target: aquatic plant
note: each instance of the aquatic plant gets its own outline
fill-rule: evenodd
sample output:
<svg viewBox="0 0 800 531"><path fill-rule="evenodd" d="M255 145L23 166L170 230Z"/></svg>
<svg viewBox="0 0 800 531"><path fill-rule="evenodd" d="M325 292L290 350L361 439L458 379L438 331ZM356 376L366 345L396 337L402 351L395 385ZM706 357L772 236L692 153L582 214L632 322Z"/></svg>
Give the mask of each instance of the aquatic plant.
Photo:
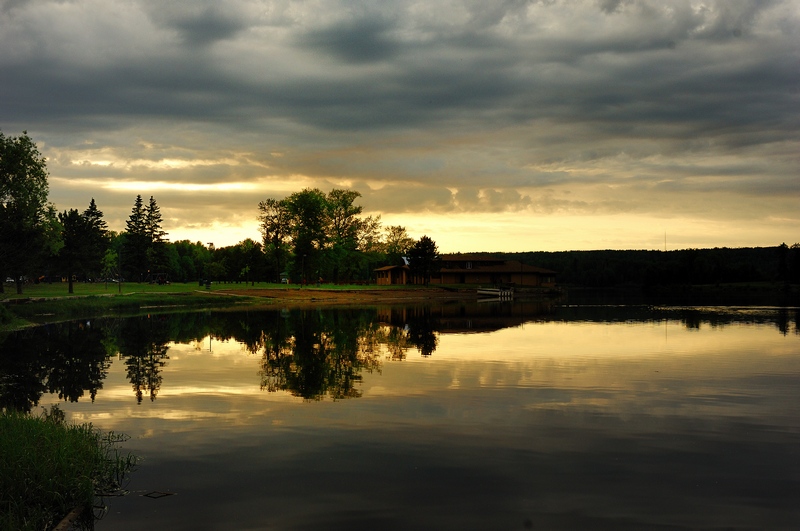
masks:
<svg viewBox="0 0 800 531"><path fill-rule="evenodd" d="M136 457L130 454L121 454L118 444L125 439L120 434L99 432L89 423L77 425L66 422L64 414L56 405L38 415L26 414L14 411L3 411L0 415L0 530L32 530L51 529L74 508L83 508L84 520L93 518L92 507L97 496L120 493L124 478L136 466Z"/></svg>

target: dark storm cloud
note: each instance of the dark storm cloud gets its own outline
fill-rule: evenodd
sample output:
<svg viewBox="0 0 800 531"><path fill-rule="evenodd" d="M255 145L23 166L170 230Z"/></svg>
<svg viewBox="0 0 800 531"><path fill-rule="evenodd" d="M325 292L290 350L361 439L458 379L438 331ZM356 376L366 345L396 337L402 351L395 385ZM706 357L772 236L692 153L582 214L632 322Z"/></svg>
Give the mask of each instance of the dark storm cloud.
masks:
<svg viewBox="0 0 800 531"><path fill-rule="evenodd" d="M178 9L167 7L160 2L151 6L153 20L177 31L188 46L200 46L210 44L220 40L230 39L247 26L245 22L230 14L229 10L223 8L216 2L205 4L201 2L186 5L181 3Z"/></svg>
<svg viewBox="0 0 800 531"><path fill-rule="evenodd" d="M715 191L780 200L796 193L797 145L800 140L800 13L793 1L716 2L635 0L461 2L392 3L255 1L173 3L78 0L71 2L3 2L0 11L0 129L10 135L26 129L45 145L53 174L78 178L209 183L304 177L326 184L347 180L384 184L372 195L375 207L399 210L481 211L516 210L577 212L630 211L632 203L681 209L680 193L710 194ZM402 187L426 194L398 192L394 202L380 200L380 190ZM673 194L654 202L648 195L656 186ZM170 160L203 161L202 165L170 165ZM767 216L767 203L751 205ZM740 175L740 180L718 180L725 175Z"/></svg>
<svg viewBox="0 0 800 531"><path fill-rule="evenodd" d="M335 58L341 59L347 62L360 63L392 59L400 45L388 32L393 28L390 22L376 19L363 19L340 23L333 26L312 30L298 39L299 44L331 55Z"/></svg>
<svg viewBox="0 0 800 531"><path fill-rule="evenodd" d="M280 117L327 129L412 127L454 121L474 113L497 126L542 117L615 124L676 122L686 124L735 120L734 124L770 119L784 113L800 75L791 60L796 48L760 49L758 43L741 47L743 54L738 54L734 28L746 32L766 4L722 5L709 15L677 8L672 16L638 4L617 5L605 18L620 18L625 10L638 11L624 20L604 22L609 28L585 39L569 31L568 20L561 21L564 27L546 31L530 20L497 28L508 15L520 13L519 1L484 10L471 8L462 26L423 26L398 7L383 16L358 14L318 26L300 19L284 31L298 36L284 39L255 20L244 20L245 13L235 4L224 13L210 5L181 9L148 5L145 11L152 27L143 28L141 39L154 38L153 54L133 55L100 66L57 53L7 65L9 75L3 89L30 114L42 113L66 118L155 116L217 121L233 116L246 122ZM246 51L262 61L254 77L238 56L197 47L235 38L246 30L266 32L260 37L242 37L241 44L265 48ZM277 54L308 66L285 75L279 59L265 50L275 44ZM732 47L729 53L702 50L709 42ZM384 70L369 64L388 61Z"/></svg>

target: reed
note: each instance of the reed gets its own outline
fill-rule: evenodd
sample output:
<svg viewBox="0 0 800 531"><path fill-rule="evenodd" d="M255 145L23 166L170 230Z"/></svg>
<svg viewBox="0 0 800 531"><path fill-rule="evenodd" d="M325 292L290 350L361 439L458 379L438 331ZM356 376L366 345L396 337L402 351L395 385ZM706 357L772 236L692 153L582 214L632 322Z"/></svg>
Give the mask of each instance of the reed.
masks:
<svg viewBox="0 0 800 531"><path fill-rule="evenodd" d="M136 456L121 453L118 446L124 437L113 433L100 433L90 424L72 424L65 421L64 414L54 405L50 410L38 415L7 411L0 414L0 530L34 530L51 529L74 508L85 508L84 512L91 519L95 497L119 492L125 476L135 468Z"/></svg>

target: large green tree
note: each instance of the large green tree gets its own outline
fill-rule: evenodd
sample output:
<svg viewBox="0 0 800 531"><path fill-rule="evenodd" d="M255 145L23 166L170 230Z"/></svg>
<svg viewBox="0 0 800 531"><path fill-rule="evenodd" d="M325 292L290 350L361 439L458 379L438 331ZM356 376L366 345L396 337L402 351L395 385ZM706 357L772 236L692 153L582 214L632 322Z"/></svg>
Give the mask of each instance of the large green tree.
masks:
<svg viewBox="0 0 800 531"><path fill-rule="evenodd" d="M355 202L362 195L354 190L334 189L326 194L317 189L305 189L281 200L269 199L259 203L259 219L264 245L264 252L269 257L275 278L282 272L287 262L291 262L292 277L301 281L313 280L322 277L335 281L344 280L350 281L355 277L369 278L372 266L382 261L382 246L380 232L380 218L362 217L362 207Z"/></svg>
<svg viewBox="0 0 800 531"><path fill-rule="evenodd" d="M402 257L406 257L415 242L408 234L406 228L398 225L399 226L389 226L386 228L385 243L385 251L387 260L390 265L402 265Z"/></svg>
<svg viewBox="0 0 800 531"><path fill-rule="evenodd" d="M358 240L363 221L358 217L362 211L362 207L355 204L355 200L362 195L358 191L339 189L334 189L326 196L326 218L329 247L328 254L333 281L338 282L341 274L348 280L358 262L357 258Z"/></svg>
<svg viewBox="0 0 800 531"><path fill-rule="evenodd" d="M293 194L287 198L287 207L292 219L292 242L295 261L293 266L295 278L300 278L303 283L310 278L316 279L318 273L322 266L322 253L327 241L326 225L327 199L325 194L317 189L306 189Z"/></svg>
<svg viewBox="0 0 800 531"><path fill-rule="evenodd" d="M290 251L290 238L292 233L291 214L288 208L288 201L271 198L259 203L259 215L260 229L262 234L264 251L269 260L272 267L272 278L276 281L280 281L280 274L284 272Z"/></svg>
<svg viewBox="0 0 800 531"><path fill-rule="evenodd" d="M53 224L54 210L47 204L48 190L48 175L45 158L32 140L25 130L20 137L7 137L0 131L0 271L1 281L9 274L15 278L17 292L22 294L23 276L30 273L47 248L49 231Z"/></svg>

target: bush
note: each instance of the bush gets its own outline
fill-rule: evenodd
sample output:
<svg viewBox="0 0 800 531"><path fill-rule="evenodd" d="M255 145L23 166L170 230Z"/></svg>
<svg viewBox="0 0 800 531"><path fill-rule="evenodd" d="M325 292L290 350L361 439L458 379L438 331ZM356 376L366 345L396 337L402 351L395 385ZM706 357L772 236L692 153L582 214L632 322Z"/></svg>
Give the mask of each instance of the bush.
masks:
<svg viewBox="0 0 800 531"><path fill-rule="evenodd" d="M0 304L0 325L9 323L13 321L14 317L12 313L8 310L4 304Z"/></svg>

